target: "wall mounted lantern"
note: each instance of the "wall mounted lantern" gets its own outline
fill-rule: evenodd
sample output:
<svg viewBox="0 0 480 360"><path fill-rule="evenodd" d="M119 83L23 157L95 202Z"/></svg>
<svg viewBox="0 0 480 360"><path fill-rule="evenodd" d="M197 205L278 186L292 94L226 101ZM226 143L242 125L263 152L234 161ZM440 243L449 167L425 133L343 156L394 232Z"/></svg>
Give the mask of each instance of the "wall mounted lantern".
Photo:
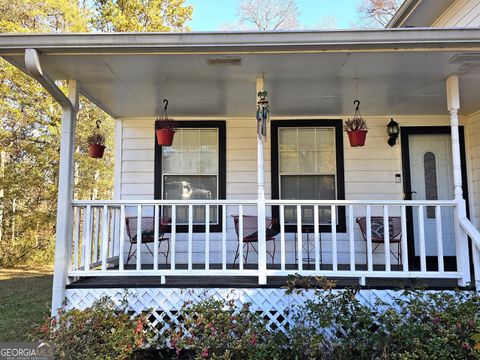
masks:
<svg viewBox="0 0 480 360"><path fill-rule="evenodd" d="M389 145L393 147L396 143L397 139L399 135L399 124L392 119L394 118L391 118L391 119L387 126L387 133L389 137L388 142Z"/></svg>

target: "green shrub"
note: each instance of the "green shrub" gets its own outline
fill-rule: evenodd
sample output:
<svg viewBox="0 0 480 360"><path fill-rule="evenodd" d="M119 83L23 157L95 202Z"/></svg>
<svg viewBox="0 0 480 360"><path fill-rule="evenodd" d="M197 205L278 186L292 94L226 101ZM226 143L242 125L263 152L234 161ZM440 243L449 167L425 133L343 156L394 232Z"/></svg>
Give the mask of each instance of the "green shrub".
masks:
<svg viewBox="0 0 480 360"><path fill-rule="evenodd" d="M177 313L177 323L169 322L170 329L152 341L153 335L148 328L145 316L130 316L125 306L119 308L104 298L88 309L61 311L59 320L49 319L41 329L42 339L53 343L58 358L71 359L267 359L301 360L306 359L379 359L391 360L428 359L480 359L480 296L473 291L431 292L420 290L405 291L388 302L378 300L373 306L360 301L357 289L333 290L331 282L315 283L316 279L308 279L305 287L316 290L314 300L307 301L303 307L295 309L295 326L284 333L280 331L269 331L266 320L258 313L252 312L248 304L238 308L233 301L224 301L211 298L195 303L186 303ZM156 325L160 328L168 324L161 322ZM295 286L305 281L297 278ZM319 283L324 289L316 289Z"/></svg>
<svg viewBox="0 0 480 360"><path fill-rule="evenodd" d="M378 300L374 306L362 304L357 296L357 290L351 289L337 292L330 290L316 290L317 298L313 301L308 301L298 314L296 322L298 326L290 333L291 341L296 342L295 338L302 340L306 333L312 338L316 338L320 341L304 342L305 354L312 355L301 358L353 359L480 359L480 352L476 348L476 336L480 331L480 297L476 293L468 291L444 292L429 292L421 290L404 291L402 295L395 298L389 303Z"/></svg>
<svg viewBox="0 0 480 360"><path fill-rule="evenodd" d="M133 357L136 352L141 353L143 348L148 346L149 332L145 316L131 316L126 311L126 306L119 308L110 300L103 298L84 310L60 310L58 318L48 318L38 331L38 336L40 340L48 342L54 345L56 358L63 359L128 359Z"/></svg>
<svg viewBox="0 0 480 360"><path fill-rule="evenodd" d="M192 357L199 359L269 359L282 358L274 353L280 348L270 340L277 338L267 330L266 321L254 312L250 311L248 303L238 310L233 301L223 301L210 298L197 303L187 303L180 312L181 323L176 326L167 334L167 343L161 345L175 349L177 356Z"/></svg>

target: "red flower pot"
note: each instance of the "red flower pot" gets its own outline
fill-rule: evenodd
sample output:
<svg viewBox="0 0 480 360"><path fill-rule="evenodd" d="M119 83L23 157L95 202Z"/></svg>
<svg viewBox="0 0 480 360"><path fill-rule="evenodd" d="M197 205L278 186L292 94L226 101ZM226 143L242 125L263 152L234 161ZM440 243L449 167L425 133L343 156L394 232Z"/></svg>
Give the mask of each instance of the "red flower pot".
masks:
<svg viewBox="0 0 480 360"><path fill-rule="evenodd" d="M173 139L175 132L174 130L170 129L158 128L160 129L156 129L156 136L158 145L165 146L171 146L173 141Z"/></svg>
<svg viewBox="0 0 480 360"><path fill-rule="evenodd" d="M105 147L105 146L97 144L89 144L89 156L93 158L102 158L104 153Z"/></svg>
<svg viewBox="0 0 480 360"><path fill-rule="evenodd" d="M357 130L349 132L348 131L348 135L351 147L357 147L364 146L366 138L367 130Z"/></svg>

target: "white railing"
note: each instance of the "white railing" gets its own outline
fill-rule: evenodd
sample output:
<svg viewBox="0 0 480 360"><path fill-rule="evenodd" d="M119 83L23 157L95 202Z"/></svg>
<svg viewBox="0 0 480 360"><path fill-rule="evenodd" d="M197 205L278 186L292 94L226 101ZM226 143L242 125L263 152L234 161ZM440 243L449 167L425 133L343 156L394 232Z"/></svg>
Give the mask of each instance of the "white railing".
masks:
<svg viewBox="0 0 480 360"><path fill-rule="evenodd" d="M358 278L363 285L367 278L432 278L455 279L462 285L469 281L469 266L456 253L456 269L447 268L444 263L446 230L451 225L457 249L468 249L466 234L475 239L474 258L479 258L480 240L464 220L453 221L458 205L457 201L364 201L342 200L337 201L241 200L144 200L121 200L115 201L73 201L72 221L71 258L68 275L72 277L91 276L161 276L164 282L166 276L257 276L262 283L266 277L283 276L293 274ZM278 223L274 241L267 241L265 234L258 234L259 246L255 249L266 249L271 253L273 242L278 247L272 262L265 251L258 254L251 252L246 259L243 217L259 214L278 217ZM389 228L392 216L400 219L401 240L390 238L393 232ZM408 239L407 216L410 212L415 226L415 248L411 249L413 242ZM371 220L383 219L383 241L379 245L377 223ZM364 236L355 221L360 218L365 218L366 230ZM126 218L136 218L136 229L127 229ZM142 228L144 218L152 218L153 229ZM133 262L128 259L132 247L138 249ZM236 232L231 215L239 216L238 228ZM162 218L169 218L166 233L162 229ZM152 241L145 244L141 243L149 230ZM408 260L414 254L419 264L411 264ZM143 245L150 246L150 254ZM233 262L238 250L238 261Z"/></svg>
<svg viewBox="0 0 480 360"><path fill-rule="evenodd" d="M466 233L472 240L472 259L474 268L475 284L476 290L480 292L480 233L469 220L465 217L461 217L459 220L461 226Z"/></svg>

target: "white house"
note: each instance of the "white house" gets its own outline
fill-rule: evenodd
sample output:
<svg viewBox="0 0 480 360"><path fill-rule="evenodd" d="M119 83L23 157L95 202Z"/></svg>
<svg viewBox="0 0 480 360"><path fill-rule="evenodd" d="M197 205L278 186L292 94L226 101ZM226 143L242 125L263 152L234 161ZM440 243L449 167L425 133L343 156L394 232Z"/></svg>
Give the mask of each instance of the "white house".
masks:
<svg viewBox="0 0 480 360"><path fill-rule="evenodd" d="M354 31L243 32L231 33L17 34L0 36L0 55L38 80L63 107L63 119L53 302L53 313L65 297L71 307L85 307L104 295L120 300L127 288L130 305L139 312L153 307L155 317L172 316L186 297L196 299L202 294L225 297L234 289L238 302L250 301L280 328L289 320L284 308L303 299L283 296L286 276L294 274L324 276L338 280L338 286L361 284L365 299L383 295L399 287L422 283L433 289L451 289L480 279L480 73L480 28L427 28L431 26L476 25L480 19L480 1L406 1L389 26L409 28ZM72 200L74 132L79 91L116 119L115 159L115 200ZM161 114L165 97L169 102L169 114L179 122L172 147L160 146L155 141L155 119ZM364 147L351 147L342 124L353 115L357 98L369 130ZM267 89L270 114L266 137L257 138L257 92ZM387 136L387 126L393 117L401 129L398 139ZM56 80L69 80L69 95L65 95L54 85ZM244 246L253 238L258 253ZM140 256L129 256L138 247ZM233 215L240 219L236 230Z"/></svg>

